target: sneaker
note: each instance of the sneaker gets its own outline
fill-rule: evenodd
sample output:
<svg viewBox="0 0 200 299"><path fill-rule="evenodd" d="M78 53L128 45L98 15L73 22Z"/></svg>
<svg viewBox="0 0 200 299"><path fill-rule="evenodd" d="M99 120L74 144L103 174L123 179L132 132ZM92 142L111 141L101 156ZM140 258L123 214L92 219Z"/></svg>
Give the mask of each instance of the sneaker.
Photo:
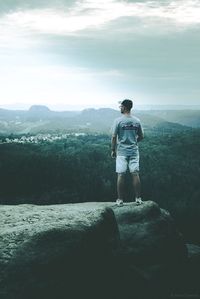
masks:
<svg viewBox="0 0 200 299"><path fill-rule="evenodd" d="M139 198L137 198L135 199L135 203L138 205L142 204L143 202L140 196Z"/></svg>
<svg viewBox="0 0 200 299"><path fill-rule="evenodd" d="M116 202L117 206L123 206L123 200L121 199L117 199Z"/></svg>

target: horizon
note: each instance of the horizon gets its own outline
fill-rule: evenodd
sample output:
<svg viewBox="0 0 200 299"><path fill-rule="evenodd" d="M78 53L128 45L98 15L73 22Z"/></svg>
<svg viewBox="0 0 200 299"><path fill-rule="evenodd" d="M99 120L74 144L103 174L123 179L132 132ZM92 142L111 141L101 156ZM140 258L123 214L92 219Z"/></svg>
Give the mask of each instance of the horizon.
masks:
<svg viewBox="0 0 200 299"><path fill-rule="evenodd" d="M16 110L17 111L28 111L31 107L36 106L40 106L47 107L50 111L61 112L67 111L76 112L83 111L89 109L96 109L94 110L103 109L108 109L119 110L118 105L117 103L116 107L104 106L89 106L81 107L65 105L58 105L38 104L27 105L25 104L17 104L13 105L0 105L0 109L8 110L12 111ZM145 111L152 110L200 110L200 105L196 104L194 105L186 104L188 105L181 104L183 105L171 104L150 104L146 105L137 105L133 106L132 111L137 110L137 111L141 110Z"/></svg>

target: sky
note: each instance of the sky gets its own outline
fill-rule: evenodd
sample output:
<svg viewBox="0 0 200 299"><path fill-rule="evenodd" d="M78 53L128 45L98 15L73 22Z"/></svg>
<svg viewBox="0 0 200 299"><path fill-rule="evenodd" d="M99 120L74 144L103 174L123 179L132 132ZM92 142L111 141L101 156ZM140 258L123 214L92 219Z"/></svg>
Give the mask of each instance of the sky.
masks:
<svg viewBox="0 0 200 299"><path fill-rule="evenodd" d="M200 0L155 0L149 1L143 0L88 0L84 1L66 0L8 0L0 2L0 108L27 109L33 104L46 105L53 110L78 110L90 107L118 107L118 101L127 98L132 99L135 106L146 105L195 105L200 104L200 7Z"/></svg>

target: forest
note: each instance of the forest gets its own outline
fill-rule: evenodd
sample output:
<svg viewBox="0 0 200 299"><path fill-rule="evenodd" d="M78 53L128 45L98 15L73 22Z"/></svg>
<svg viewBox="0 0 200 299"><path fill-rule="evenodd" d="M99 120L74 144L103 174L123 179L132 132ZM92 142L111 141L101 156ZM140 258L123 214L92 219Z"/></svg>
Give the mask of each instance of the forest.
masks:
<svg viewBox="0 0 200 299"><path fill-rule="evenodd" d="M71 203L89 201L116 201L116 183L115 160L110 157L110 134L87 134L82 136L73 135L51 142L44 140L36 144L32 143L0 143L0 204L6 204L50 204ZM200 224L200 190L199 186L200 168L200 158L199 154L200 142L200 129L192 129L168 133L148 131L140 145L140 173L142 184L142 194L144 200L152 200L156 202L163 208L168 210L174 218L180 230L188 242L200 244L200 238L197 229ZM127 197L125 201L133 200L133 191L131 187L129 174L127 172Z"/></svg>

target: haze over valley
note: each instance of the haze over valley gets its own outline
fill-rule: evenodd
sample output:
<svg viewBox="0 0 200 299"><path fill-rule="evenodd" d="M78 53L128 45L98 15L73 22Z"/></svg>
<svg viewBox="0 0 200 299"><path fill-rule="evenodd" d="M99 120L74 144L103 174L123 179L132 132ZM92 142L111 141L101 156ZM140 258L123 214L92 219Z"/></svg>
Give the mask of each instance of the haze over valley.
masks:
<svg viewBox="0 0 200 299"><path fill-rule="evenodd" d="M109 133L113 122L115 118L120 116L120 112L114 109L106 108L95 109L91 108L80 111L56 111L50 110L47 106L39 105L33 105L27 110L16 110L0 109L0 133L4 135L11 134L27 134L50 133L82 132L83 133ZM138 117L142 122L145 129L150 130L162 129L167 131L172 130L186 130L190 128L196 128L200 127L200 110L185 109L181 110L162 109L157 106L157 109L147 110L138 110L134 111L134 115Z"/></svg>

